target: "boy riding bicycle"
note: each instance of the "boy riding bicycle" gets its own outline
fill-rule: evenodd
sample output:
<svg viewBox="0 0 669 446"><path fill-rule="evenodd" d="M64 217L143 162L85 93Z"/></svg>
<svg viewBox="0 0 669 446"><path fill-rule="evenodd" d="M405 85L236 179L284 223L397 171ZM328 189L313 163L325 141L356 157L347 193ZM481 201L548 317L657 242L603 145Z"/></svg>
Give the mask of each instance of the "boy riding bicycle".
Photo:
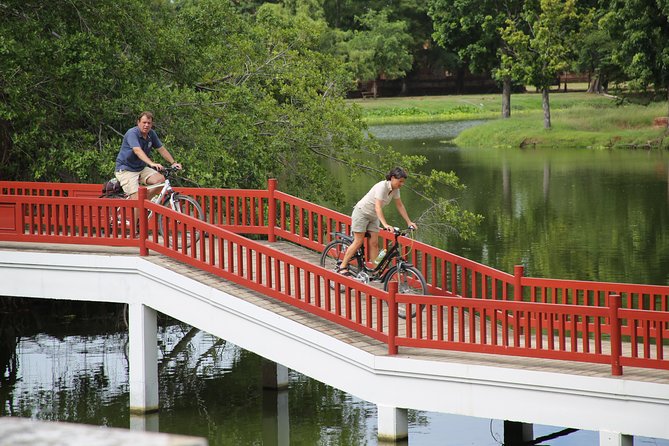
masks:
<svg viewBox="0 0 669 446"><path fill-rule="evenodd" d="M386 180L376 183L370 190L356 205L352 214L352 224L351 229L354 236L353 242L346 252L339 269L343 275L352 275L348 270L348 263L356 251L362 246L366 233L369 233L369 255L368 260L375 259L378 254L378 236L380 224L384 229L392 230L392 226L387 224L382 208L393 200L401 217L406 221L408 227L418 227L409 217L400 197L400 189L404 184L408 175L401 167L394 167L386 176Z"/></svg>

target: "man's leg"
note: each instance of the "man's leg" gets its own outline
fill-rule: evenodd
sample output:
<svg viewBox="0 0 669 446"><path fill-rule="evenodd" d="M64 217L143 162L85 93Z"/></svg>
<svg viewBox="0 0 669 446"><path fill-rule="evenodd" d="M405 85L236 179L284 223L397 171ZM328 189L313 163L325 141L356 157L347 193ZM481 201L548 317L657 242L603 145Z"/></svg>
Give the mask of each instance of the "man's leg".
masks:
<svg viewBox="0 0 669 446"><path fill-rule="evenodd" d="M140 184L144 184L148 186L162 183L165 181L165 177L157 171L146 166L140 174ZM160 188L156 187L157 188L151 188L147 190L147 198L151 199L160 193Z"/></svg>
<svg viewBox="0 0 669 446"><path fill-rule="evenodd" d="M123 171L115 172L114 174L119 181L124 192L131 199L136 199L139 185L140 172ZM133 211L133 230L135 233L138 232L138 213L136 207Z"/></svg>

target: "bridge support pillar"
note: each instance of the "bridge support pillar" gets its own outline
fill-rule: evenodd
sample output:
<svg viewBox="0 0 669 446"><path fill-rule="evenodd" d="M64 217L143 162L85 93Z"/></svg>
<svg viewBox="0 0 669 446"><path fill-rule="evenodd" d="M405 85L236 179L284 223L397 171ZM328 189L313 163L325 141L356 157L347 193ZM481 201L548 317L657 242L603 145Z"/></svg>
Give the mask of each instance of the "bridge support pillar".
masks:
<svg viewBox="0 0 669 446"><path fill-rule="evenodd" d="M289 446L290 442L289 427L288 386L289 382L288 373L288 368L275 362L263 358L262 365L263 407L263 445L272 446Z"/></svg>
<svg viewBox="0 0 669 446"><path fill-rule="evenodd" d="M130 414L130 422L129 426L130 430L142 431L151 432L159 432L159 414L154 412L149 414Z"/></svg>
<svg viewBox="0 0 669 446"><path fill-rule="evenodd" d="M504 420L504 444L509 446L526 444L534 439L533 434L533 424L512 421Z"/></svg>
<svg viewBox="0 0 669 446"><path fill-rule="evenodd" d="M264 446L290 446L289 414L289 394L288 390L275 390L274 389L263 389L263 402L262 435Z"/></svg>
<svg viewBox="0 0 669 446"><path fill-rule="evenodd" d="M378 421L378 436L379 442L395 442L399 440L403 440L408 438L408 411L406 409L377 405Z"/></svg>
<svg viewBox="0 0 669 446"><path fill-rule="evenodd" d="M158 383L157 319L157 312L153 309L142 304L129 304L129 373L130 413L141 414L155 412L159 410Z"/></svg>
<svg viewBox="0 0 669 446"><path fill-rule="evenodd" d="M288 368L282 365L263 358L262 363L262 384L263 388L276 390L287 389L289 384L288 377Z"/></svg>
<svg viewBox="0 0 669 446"><path fill-rule="evenodd" d="M600 446L633 446L633 436L619 433L615 432L603 431L599 431L599 437L600 441L599 442Z"/></svg>

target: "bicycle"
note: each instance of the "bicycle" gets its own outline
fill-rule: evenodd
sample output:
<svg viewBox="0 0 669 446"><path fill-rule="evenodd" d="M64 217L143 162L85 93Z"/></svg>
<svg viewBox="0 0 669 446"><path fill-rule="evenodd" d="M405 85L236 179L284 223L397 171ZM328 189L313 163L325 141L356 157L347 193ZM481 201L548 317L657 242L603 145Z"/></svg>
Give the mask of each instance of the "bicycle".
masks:
<svg viewBox="0 0 669 446"><path fill-rule="evenodd" d="M375 281L383 282L384 290L387 290L392 281L398 282L398 293L422 295L427 294L427 285L422 273L409 262L401 253L400 248L399 237L409 235L415 228L411 227L403 230L393 227L394 242L388 249L387 253L374 268L370 268L365 261L365 255L364 244L360 247L349 261L348 268L354 278L364 283ZM335 239L325 247L320 260L320 266L333 271L338 271L346 251L353 242L353 237L342 232L333 232ZM401 319L406 319L405 308L400 308L398 314ZM410 317L414 317L417 312L413 309ZM396 260L396 264L391 266L392 260ZM424 309L424 305L420 305L420 309Z"/></svg>
<svg viewBox="0 0 669 446"><path fill-rule="evenodd" d="M161 191L150 200L153 202L158 203L177 212L194 217L200 220L204 221L204 213L200 205L194 198L176 191L172 187L170 179L181 169L170 167L166 167L161 171L165 178L165 182L148 186L147 189L152 189L161 188ZM179 248L181 240L186 240L185 246L189 247L192 242L197 242L201 236L201 231L197 230L192 231L184 230L184 226L181 222L177 221L175 227L172 231L165 231L163 218L163 214L158 214L157 219L158 232L160 236L165 236L166 232L171 235L172 245ZM132 227L126 217L123 208L116 208L115 215L110 215L109 228L110 232L115 227ZM120 192L103 193L102 197L109 198L115 198L126 199L130 197L122 191ZM148 219L152 218L153 212L149 210Z"/></svg>

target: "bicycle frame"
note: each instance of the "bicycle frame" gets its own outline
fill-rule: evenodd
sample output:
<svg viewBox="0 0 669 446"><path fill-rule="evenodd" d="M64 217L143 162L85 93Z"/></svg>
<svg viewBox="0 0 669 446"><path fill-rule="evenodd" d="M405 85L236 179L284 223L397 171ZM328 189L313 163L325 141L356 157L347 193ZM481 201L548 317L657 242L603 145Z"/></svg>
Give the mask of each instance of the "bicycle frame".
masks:
<svg viewBox="0 0 669 446"><path fill-rule="evenodd" d="M394 243L391 244L386 255L383 258L374 268L369 268L365 260L365 254L364 243L356 252L354 256L361 268L361 272L363 272L368 276L370 280L378 280L383 282L390 270L390 266L393 259L397 259L397 267L400 268L404 265L413 266L400 252L400 248L399 237L409 233L401 230L395 227L393 233L395 237ZM353 239L350 235L339 232L334 233L336 238L340 238L352 243Z"/></svg>
<svg viewBox="0 0 669 446"><path fill-rule="evenodd" d="M170 208L175 210L175 203L174 196L179 192L174 191L171 185L170 178L171 173L174 171L172 168L164 168L165 176L165 181L161 183L154 184L146 187L149 190L162 188L159 194L151 200L162 205L167 205L167 200L169 200Z"/></svg>

